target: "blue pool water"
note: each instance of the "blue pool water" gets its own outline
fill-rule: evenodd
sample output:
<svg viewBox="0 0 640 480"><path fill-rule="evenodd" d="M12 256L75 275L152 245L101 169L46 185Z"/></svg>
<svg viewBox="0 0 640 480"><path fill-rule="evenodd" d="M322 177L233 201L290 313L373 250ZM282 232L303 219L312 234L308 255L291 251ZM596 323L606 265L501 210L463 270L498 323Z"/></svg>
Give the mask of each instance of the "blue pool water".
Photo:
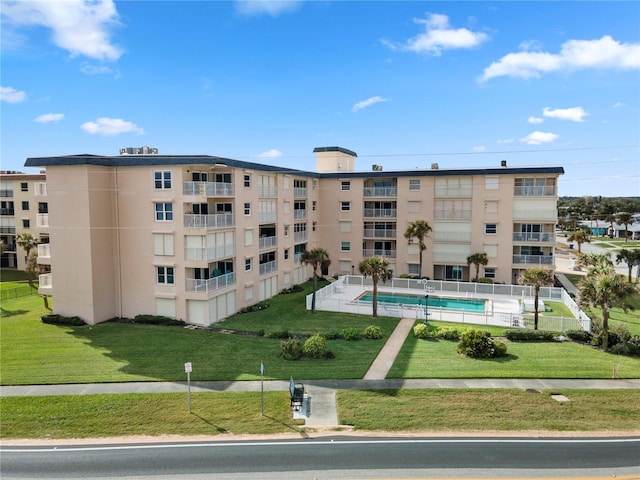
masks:
<svg viewBox="0 0 640 480"><path fill-rule="evenodd" d="M486 300L449 297L438 297L429 295L428 302L428 307L440 308L450 310L480 313L484 313L486 304ZM390 293L378 293L378 303L397 305L401 304L408 305L424 306L425 301L424 296ZM369 292L356 299L362 302L372 303L373 293Z"/></svg>

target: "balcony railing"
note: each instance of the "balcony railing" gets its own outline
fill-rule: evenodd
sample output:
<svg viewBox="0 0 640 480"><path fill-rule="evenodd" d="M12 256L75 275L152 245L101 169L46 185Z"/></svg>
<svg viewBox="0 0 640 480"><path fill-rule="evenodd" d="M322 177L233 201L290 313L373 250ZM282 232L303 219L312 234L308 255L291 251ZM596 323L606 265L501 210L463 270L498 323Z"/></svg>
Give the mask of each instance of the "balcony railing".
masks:
<svg viewBox="0 0 640 480"><path fill-rule="evenodd" d="M299 252L294 254L294 263L299 264L301 263L302 259L302 252Z"/></svg>
<svg viewBox="0 0 640 480"><path fill-rule="evenodd" d="M232 183L216 182L184 182L183 189L183 195L196 196L219 197L228 197L234 195L234 187Z"/></svg>
<svg viewBox="0 0 640 480"><path fill-rule="evenodd" d="M365 208L363 213L364 217L369 218L395 218L397 215L397 209L377 209Z"/></svg>
<svg viewBox="0 0 640 480"><path fill-rule="evenodd" d="M471 187L452 187L446 188L448 187L441 188L435 187L435 197L471 197L473 194Z"/></svg>
<svg viewBox="0 0 640 480"><path fill-rule="evenodd" d="M448 210L436 209L433 216L437 219L472 219L472 210L468 209L454 210Z"/></svg>
<svg viewBox="0 0 640 480"><path fill-rule="evenodd" d="M37 214L36 217L36 226L39 228L48 228L49 226L49 215L47 214Z"/></svg>
<svg viewBox="0 0 640 480"><path fill-rule="evenodd" d="M259 238L259 248L261 249L273 247L277 246L277 236L265 236Z"/></svg>
<svg viewBox="0 0 640 480"><path fill-rule="evenodd" d="M365 257L370 257L379 256L391 258L396 258L396 250L382 249L363 249L362 254Z"/></svg>
<svg viewBox="0 0 640 480"><path fill-rule="evenodd" d="M297 209L295 210L294 211L294 219L303 219L307 217L307 210L305 209Z"/></svg>
<svg viewBox="0 0 640 480"><path fill-rule="evenodd" d="M14 196L13 190L3 189L1 190L0 191L0 197L9 198Z"/></svg>
<svg viewBox="0 0 640 480"><path fill-rule="evenodd" d="M445 242L471 242L471 232L441 232L434 232L433 237L434 241Z"/></svg>
<svg viewBox="0 0 640 480"><path fill-rule="evenodd" d="M44 289L50 289L53 287L52 282L52 274L50 273L46 273L48 274L43 274L39 275L39 288L38 290L40 291Z"/></svg>
<svg viewBox="0 0 640 480"><path fill-rule="evenodd" d="M209 293L225 287L231 285L235 284L235 276L234 271L211 279L186 279L186 291L193 292Z"/></svg>
<svg viewBox="0 0 640 480"><path fill-rule="evenodd" d="M46 258L50 257L50 244L38 244L37 248L38 258Z"/></svg>
<svg viewBox="0 0 640 480"><path fill-rule="evenodd" d="M543 265L554 265L554 259L553 255L513 255L513 264L520 264Z"/></svg>
<svg viewBox="0 0 640 480"><path fill-rule="evenodd" d="M555 209L549 210L536 210L532 208L529 210L514 210L513 215L513 220L544 221L553 221L557 220L557 212Z"/></svg>
<svg viewBox="0 0 640 480"><path fill-rule="evenodd" d="M262 224L268 223L272 223L276 222L277 218L277 213L275 212L260 212L259 215L259 223Z"/></svg>
<svg viewBox="0 0 640 480"><path fill-rule="evenodd" d="M9 234L14 234L16 233L16 229L15 226L0 226L0 233Z"/></svg>
<svg viewBox="0 0 640 480"><path fill-rule="evenodd" d="M294 197L297 198L306 198L308 195L308 188L296 187L294 189Z"/></svg>
<svg viewBox="0 0 640 480"><path fill-rule="evenodd" d="M13 208L0 208L0 215L14 215L15 213L15 209Z"/></svg>
<svg viewBox="0 0 640 480"><path fill-rule="evenodd" d="M522 242L555 242L555 234L547 232L513 232L513 241Z"/></svg>
<svg viewBox="0 0 640 480"><path fill-rule="evenodd" d="M397 197L397 187L365 187L363 190L363 197Z"/></svg>
<svg viewBox="0 0 640 480"><path fill-rule="evenodd" d="M556 196L556 186L514 186L514 196Z"/></svg>
<svg viewBox="0 0 640 480"><path fill-rule="evenodd" d="M373 238L395 238L398 230L392 229L366 229L366 227L363 231L363 236Z"/></svg>
<svg viewBox="0 0 640 480"><path fill-rule="evenodd" d="M277 195L277 187L275 186L264 186L264 185L258 187L258 193L259 197L276 197Z"/></svg>
<svg viewBox="0 0 640 480"><path fill-rule="evenodd" d="M264 263L263 263L259 265L259 273L260 275L264 275L272 272L277 271L277 260L276 260L268 262Z"/></svg>
<svg viewBox="0 0 640 480"><path fill-rule="evenodd" d="M235 225L234 215L231 213L225 213L221 214L209 214L205 215L199 214L184 214L184 228L195 228L199 229L206 228L216 228L231 227Z"/></svg>
<svg viewBox="0 0 640 480"><path fill-rule="evenodd" d="M185 260L196 261L207 261L207 262L229 257L233 256L235 253L235 247L234 243L229 245L226 245L214 247L194 248L185 248Z"/></svg>
<svg viewBox="0 0 640 480"><path fill-rule="evenodd" d="M306 241L308 239L308 235L307 231L300 231L298 232L294 232L294 242L297 243L302 241Z"/></svg>

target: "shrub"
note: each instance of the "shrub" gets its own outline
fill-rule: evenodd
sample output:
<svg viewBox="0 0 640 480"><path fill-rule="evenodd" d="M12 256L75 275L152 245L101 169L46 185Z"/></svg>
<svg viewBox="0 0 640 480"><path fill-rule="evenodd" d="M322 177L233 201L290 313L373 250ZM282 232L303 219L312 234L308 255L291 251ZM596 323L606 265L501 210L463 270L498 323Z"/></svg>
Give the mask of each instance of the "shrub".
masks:
<svg viewBox="0 0 640 480"><path fill-rule="evenodd" d="M507 353L507 348L505 344L495 340L484 331L471 329L462 333L458 347L458 352L472 358L492 358L500 356L505 356Z"/></svg>
<svg viewBox="0 0 640 480"><path fill-rule="evenodd" d="M427 325L426 325L422 323L415 325L413 328L414 336L417 338L422 339L426 339L432 336L432 333Z"/></svg>
<svg viewBox="0 0 640 480"><path fill-rule="evenodd" d="M308 357L317 359L326 357L328 350L328 346L327 341L322 335L318 334L314 334L306 340L302 349L303 353Z"/></svg>
<svg viewBox="0 0 640 480"><path fill-rule="evenodd" d="M375 325L368 325L364 330L364 334L365 338L370 339L381 339L382 337L382 330L379 326Z"/></svg>
<svg viewBox="0 0 640 480"><path fill-rule="evenodd" d="M460 333L458 329L451 327L437 327L434 333L436 338L441 339L454 341L458 341L460 337Z"/></svg>
<svg viewBox="0 0 640 480"><path fill-rule="evenodd" d="M265 309L269 307L269 303L266 301L262 301L253 305L245 307L238 312L241 313L248 313L260 311Z"/></svg>
<svg viewBox="0 0 640 480"><path fill-rule="evenodd" d="M141 324L157 325L174 326L182 326L186 325L184 321L164 316L156 315L151 315L141 314L134 317L134 323Z"/></svg>
<svg viewBox="0 0 640 480"><path fill-rule="evenodd" d="M479 278L477 282L479 283L488 284L493 284L494 282L495 281L491 278L482 277L480 278Z"/></svg>
<svg viewBox="0 0 640 480"><path fill-rule="evenodd" d="M342 330L342 336L345 340L349 341L353 341L357 340L362 336L362 332L359 329L355 327L348 327Z"/></svg>
<svg viewBox="0 0 640 480"><path fill-rule="evenodd" d="M286 328L285 330L270 332L265 334L266 338L283 339L288 339L292 337L290 333Z"/></svg>
<svg viewBox="0 0 640 480"><path fill-rule="evenodd" d="M286 360L298 360L302 355L302 350L300 345L300 341L296 338L288 338L287 340L283 340L280 344L281 348L280 356Z"/></svg>
<svg viewBox="0 0 640 480"><path fill-rule="evenodd" d="M283 289L280 293L283 294L289 294L302 292L304 289L301 285L297 284L296 284L292 286L293 287Z"/></svg>
<svg viewBox="0 0 640 480"><path fill-rule="evenodd" d="M617 343L610 348L609 353L619 355L628 355L630 354L629 347L627 343Z"/></svg>
<svg viewBox="0 0 640 480"><path fill-rule="evenodd" d="M568 338L577 342L590 343L592 336L590 332L583 330L569 330L565 333Z"/></svg>
<svg viewBox="0 0 640 480"><path fill-rule="evenodd" d="M554 339L554 333L549 331L528 329L512 329L508 330L505 330L504 335L508 340L519 342L552 342Z"/></svg>
<svg viewBox="0 0 640 480"><path fill-rule="evenodd" d="M335 331L325 332L324 335L325 339L330 340L334 340L341 339L343 338L341 332Z"/></svg>
<svg viewBox="0 0 640 480"><path fill-rule="evenodd" d="M57 314L49 314L41 317L42 323L55 325L68 326L83 326L87 325L85 321L78 316L74 316L68 317Z"/></svg>
<svg viewBox="0 0 640 480"><path fill-rule="evenodd" d="M265 336L265 330L263 329L259 329L256 333L257 336L261 337Z"/></svg>

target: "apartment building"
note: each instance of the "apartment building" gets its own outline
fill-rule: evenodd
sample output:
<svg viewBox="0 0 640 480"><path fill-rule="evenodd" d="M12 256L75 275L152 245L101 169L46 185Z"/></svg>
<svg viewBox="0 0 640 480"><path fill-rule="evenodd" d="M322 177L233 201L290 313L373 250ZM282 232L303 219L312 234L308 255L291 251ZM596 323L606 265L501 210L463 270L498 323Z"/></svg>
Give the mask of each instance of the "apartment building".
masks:
<svg viewBox="0 0 640 480"><path fill-rule="evenodd" d="M356 171L356 153L341 147L316 147L316 172L304 171L211 156L125 152L117 157L81 155L27 159L26 166L46 167L50 216L51 274L41 276L40 293L53 295L55 313L80 316L90 323L149 313L181 318L192 324L209 325L310 277L311 269L300 262L301 252L318 246L327 250L332 262L323 274L338 275L357 273L360 260L377 254L388 259L396 275L427 276L434 279L469 280L476 272L465 261L473 253L486 252L489 260L480 275L505 283L514 282L524 268L554 265L557 183L562 167L508 168L505 161L495 169L439 169L435 164L428 170L386 171L375 164L370 171ZM404 233L411 221L426 220L432 227L420 272L418 246L405 240Z"/></svg>
<svg viewBox="0 0 640 480"><path fill-rule="evenodd" d="M18 235L29 233L39 242L39 257L43 263L49 256L48 211L48 205L45 173L29 174L13 171L0 171L0 241L2 245L2 253L0 259L0 267L5 268L14 268L20 270L25 270L27 262L26 251L16 243Z"/></svg>

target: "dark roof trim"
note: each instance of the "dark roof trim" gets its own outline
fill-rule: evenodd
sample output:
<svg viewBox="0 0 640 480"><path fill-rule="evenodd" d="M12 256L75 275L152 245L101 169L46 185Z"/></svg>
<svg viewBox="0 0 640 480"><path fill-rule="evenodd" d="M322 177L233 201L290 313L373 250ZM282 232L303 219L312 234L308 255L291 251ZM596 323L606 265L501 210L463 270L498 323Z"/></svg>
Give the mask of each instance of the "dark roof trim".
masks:
<svg viewBox="0 0 640 480"><path fill-rule="evenodd" d="M320 178L363 178L414 177L445 176L499 175L508 174L564 174L564 167L527 167L503 168L473 169L445 169L413 170L391 171L369 171L347 172L329 172L320 174Z"/></svg>
<svg viewBox="0 0 640 480"><path fill-rule="evenodd" d="M334 146L332 147L318 147L314 148L313 153L324 152L339 152L356 157L358 157L356 153L348 149L342 147Z"/></svg>

